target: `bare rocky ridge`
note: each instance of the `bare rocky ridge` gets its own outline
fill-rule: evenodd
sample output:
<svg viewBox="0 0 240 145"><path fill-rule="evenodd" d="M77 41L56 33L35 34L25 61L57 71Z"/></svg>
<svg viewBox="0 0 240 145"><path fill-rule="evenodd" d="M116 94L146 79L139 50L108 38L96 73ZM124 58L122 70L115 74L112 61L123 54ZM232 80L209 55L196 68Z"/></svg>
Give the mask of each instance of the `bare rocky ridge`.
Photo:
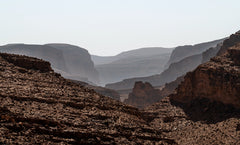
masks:
<svg viewBox="0 0 240 145"><path fill-rule="evenodd" d="M123 104L120 102L101 95L80 85L67 80L63 78L58 74L54 73L49 67L49 63L36 59L23 56L14 55L0 54L0 100L1 104L0 109L0 144L175 144L174 140L166 138L163 134L165 131L160 128L152 128L148 123L152 118L152 114L141 112L137 109ZM19 63L23 60L27 64L32 64L31 68L30 66Z"/></svg>

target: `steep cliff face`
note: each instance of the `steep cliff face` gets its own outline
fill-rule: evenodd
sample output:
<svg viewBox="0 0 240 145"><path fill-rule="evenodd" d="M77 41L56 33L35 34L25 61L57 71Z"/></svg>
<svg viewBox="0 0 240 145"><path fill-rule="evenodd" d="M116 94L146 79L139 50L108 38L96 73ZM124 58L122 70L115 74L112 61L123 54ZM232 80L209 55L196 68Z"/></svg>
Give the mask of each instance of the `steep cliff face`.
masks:
<svg viewBox="0 0 240 145"><path fill-rule="evenodd" d="M219 54L220 54L226 49L225 53L219 56L213 58L208 62L201 65L194 71L187 74L184 81L178 88L176 94L171 97L172 100L177 101L183 103L189 103L193 100L197 99L206 98L210 100L232 105L240 109L240 62L240 37L236 36L240 34L233 34L229 39L224 42ZM233 46L228 44L231 42L231 44L236 44ZM230 46L231 47L227 47L227 45Z"/></svg>
<svg viewBox="0 0 240 145"><path fill-rule="evenodd" d="M23 56L14 55L0 54L0 140L0 144L150 144L175 144L174 140L164 137L162 129L152 128L147 122L148 118L151 117L151 113L147 113L141 112L136 108L125 105L120 102L101 95L80 85L67 80L52 71L48 62ZM25 64L19 63L24 62Z"/></svg>
<svg viewBox="0 0 240 145"><path fill-rule="evenodd" d="M154 89L152 85L150 83L146 82L147 83L140 82L136 82L134 86L133 90L129 95L128 100L127 98L124 102L131 105L139 108L143 108L156 102L162 99L162 95L161 97L160 92L158 89Z"/></svg>
<svg viewBox="0 0 240 145"><path fill-rule="evenodd" d="M224 41L224 39L220 39L220 40L211 41L211 42L202 43L194 45L189 45L176 47L173 51L169 60L167 64L167 67L171 64L179 61L187 57L195 55L200 54L208 49L212 47L214 47L218 44Z"/></svg>
<svg viewBox="0 0 240 145"><path fill-rule="evenodd" d="M63 44L56 43L52 44L48 44L45 46L49 46L62 51L63 53L64 58L66 62L66 64L68 68L67 74L63 74L64 77L71 79L80 80L84 81L84 79L94 83L97 84L99 83L99 75L96 69L95 69L93 61L92 62L91 57L87 50L77 46L67 44Z"/></svg>

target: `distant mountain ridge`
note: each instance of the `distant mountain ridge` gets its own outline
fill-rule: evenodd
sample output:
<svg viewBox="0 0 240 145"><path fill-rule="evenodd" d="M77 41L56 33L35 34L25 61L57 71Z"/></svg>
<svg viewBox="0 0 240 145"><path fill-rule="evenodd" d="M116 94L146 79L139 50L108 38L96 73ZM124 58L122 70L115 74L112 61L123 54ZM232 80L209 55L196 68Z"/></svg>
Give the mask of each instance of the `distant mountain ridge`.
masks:
<svg viewBox="0 0 240 145"><path fill-rule="evenodd" d="M173 48L154 47L146 47L144 48L136 49L128 51L121 52L120 54L113 56L103 56L91 55L91 57L95 65L108 64L115 61L122 59L123 59L131 57L143 57L155 55L172 52Z"/></svg>
<svg viewBox="0 0 240 145"><path fill-rule="evenodd" d="M52 44L40 45L18 44L7 44L9 45L0 46L0 52L10 53L17 54L25 55L39 58L50 62L53 68L56 72L61 73L64 77L77 80L89 82L98 83L99 79L98 77L98 73L94 67L94 65L88 52L88 51L80 47L67 44Z"/></svg>
<svg viewBox="0 0 240 145"><path fill-rule="evenodd" d="M137 77L133 78L125 79L122 81L106 85L107 88L118 90L132 89L136 81L150 82L153 86L160 86L175 80L177 78L185 74L186 72L191 71L197 67L198 65L202 63L203 60L203 54L201 54L210 48L218 46L217 45L222 43L225 39L221 39L219 40L213 41L199 44L192 46L184 46L176 47L173 51L169 60L168 63L172 62L171 63L168 68L161 73L159 73L155 75L144 77ZM214 49L214 52L211 52L208 57L206 56L205 61L216 54L217 50ZM204 56L208 54L204 53ZM180 61L176 60L180 59Z"/></svg>
<svg viewBox="0 0 240 145"><path fill-rule="evenodd" d="M129 51L121 53L118 55L110 57L100 57L92 56L92 59L95 60L95 64L99 64L100 65L95 65L95 66L99 73L100 77L101 84L104 85L107 83L111 83L120 81L123 79L133 77L137 77L153 75L163 71L164 70L164 66L169 58L173 49L169 48L151 47L149 48L143 48ZM101 63L106 63L104 64L100 64Z"/></svg>
<svg viewBox="0 0 240 145"><path fill-rule="evenodd" d="M208 49L212 47L216 47L216 45L224 41L227 38L223 38L223 39L216 40L208 42L201 43L199 44L191 45L179 46L174 49L166 66L167 67L171 64L175 62L177 62L189 56L195 55L196 54L200 54Z"/></svg>

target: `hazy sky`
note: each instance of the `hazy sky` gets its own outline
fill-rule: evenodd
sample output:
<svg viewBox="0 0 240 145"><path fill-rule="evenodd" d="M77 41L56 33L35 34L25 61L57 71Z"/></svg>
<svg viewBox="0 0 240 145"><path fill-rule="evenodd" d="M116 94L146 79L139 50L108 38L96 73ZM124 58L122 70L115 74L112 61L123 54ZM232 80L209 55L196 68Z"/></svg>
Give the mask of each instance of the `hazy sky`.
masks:
<svg viewBox="0 0 240 145"><path fill-rule="evenodd" d="M0 0L0 45L11 43L35 43L40 44L57 42L74 44L86 48L91 54L104 55L114 55L120 52L132 49L151 46L172 47L179 45L192 44L222 38L240 30L240 0Z"/></svg>

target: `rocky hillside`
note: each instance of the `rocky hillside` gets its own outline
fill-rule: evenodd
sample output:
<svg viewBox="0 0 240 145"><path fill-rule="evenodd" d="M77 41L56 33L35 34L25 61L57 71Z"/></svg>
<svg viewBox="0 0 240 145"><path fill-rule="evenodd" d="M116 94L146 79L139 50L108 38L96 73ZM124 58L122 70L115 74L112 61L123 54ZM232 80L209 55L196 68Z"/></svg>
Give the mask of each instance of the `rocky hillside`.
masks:
<svg viewBox="0 0 240 145"><path fill-rule="evenodd" d="M166 131L163 134L169 138L173 138L178 144L183 145L187 144L194 145L204 145L209 144L213 145L216 144L220 145L224 144L233 145L240 144L240 110L237 110L230 106L227 106L220 103L214 102L210 102L206 100L197 100L190 105L185 106L181 104L170 101L168 96L159 102L149 107L145 108L146 113L154 114L153 120L148 123L155 128L160 128Z"/></svg>
<svg viewBox="0 0 240 145"><path fill-rule="evenodd" d="M0 54L0 103L0 144L175 144L174 140L166 138L163 134L165 131L160 128L153 128L148 123L151 119L152 113L141 112L137 109L123 104L118 101L103 96L78 84L74 83L63 78L58 74L53 72L49 63L42 60L32 58L23 56L4 54Z"/></svg>

